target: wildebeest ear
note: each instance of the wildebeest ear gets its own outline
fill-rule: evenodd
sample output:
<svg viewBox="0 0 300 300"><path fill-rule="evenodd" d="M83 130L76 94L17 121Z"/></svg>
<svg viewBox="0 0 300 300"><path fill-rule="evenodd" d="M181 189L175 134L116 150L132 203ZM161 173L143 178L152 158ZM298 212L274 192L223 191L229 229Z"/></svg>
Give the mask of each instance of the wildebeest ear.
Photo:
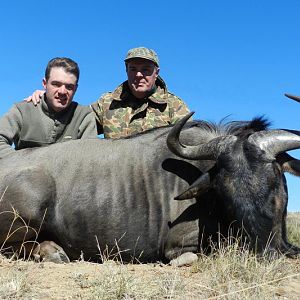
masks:
<svg viewBox="0 0 300 300"><path fill-rule="evenodd" d="M188 199L195 198L199 196L210 188L211 184L210 176L208 172L202 175L185 191L179 195L174 198L176 200L183 200Z"/></svg>
<svg viewBox="0 0 300 300"><path fill-rule="evenodd" d="M278 155L277 154L276 160L280 165L281 166L283 171L286 172L287 172L300 177L300 160L297 159L286 153L282 153Z"/></svg>

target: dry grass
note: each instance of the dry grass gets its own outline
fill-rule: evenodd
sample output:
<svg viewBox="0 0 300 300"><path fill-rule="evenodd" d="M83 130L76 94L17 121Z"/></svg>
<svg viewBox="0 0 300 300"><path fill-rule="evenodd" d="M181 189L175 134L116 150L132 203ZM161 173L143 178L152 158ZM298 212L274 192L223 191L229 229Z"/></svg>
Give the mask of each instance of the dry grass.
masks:
<svg viewBox="0 0 300 300"><path fill-rule="evenodd" d="M245 248L241 250L236 242L231 242L223 245L212 256L199 255L199 261L190 267L179 268L157 264L124 264L106 259L104 264L96 264L82 261L68 264L37 263L19 260L15 261L0 257L0 299L121 299L300 299L300 259L289 260L285 256L273 261L263 257L259 258ZM288 216L288 233L291 242L300 245L300 214L293 214Z"/></svg>
<svg viewBox="0 0 300 300"><path fill-rule="evenodd" d="M292 244L295 244L300 246L300 212L298 212L288 213L287 228L289 240Z"/></svg>

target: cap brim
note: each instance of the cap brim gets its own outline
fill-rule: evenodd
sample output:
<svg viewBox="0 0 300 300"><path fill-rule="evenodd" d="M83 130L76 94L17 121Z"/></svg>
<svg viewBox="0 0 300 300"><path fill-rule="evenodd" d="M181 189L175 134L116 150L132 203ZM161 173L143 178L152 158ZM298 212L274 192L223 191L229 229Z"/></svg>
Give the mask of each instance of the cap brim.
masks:
<svg viewBox="0 0 300 300"><path fill-rule="evenodd" d="M133 57L127 58L123 61L128 62L130 60L138 58L144 59L152 62L157 66L158 66L157 62L154 60L147 57L139 56L135 56Z"/></svg>
<svg viewBox="0 0 300 300"><path fill-rule="evenodd" d="M286 94L283 94L287 97L300 103L300 97L298 96L296 96L284 93Z"/></svg>

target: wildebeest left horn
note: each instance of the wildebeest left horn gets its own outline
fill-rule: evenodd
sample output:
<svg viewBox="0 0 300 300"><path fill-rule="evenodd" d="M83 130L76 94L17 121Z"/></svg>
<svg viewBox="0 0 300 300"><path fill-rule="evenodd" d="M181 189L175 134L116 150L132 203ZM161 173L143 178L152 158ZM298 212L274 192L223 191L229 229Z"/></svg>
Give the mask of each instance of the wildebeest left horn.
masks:
<svg viewBox="0 0 300 300"><path fill-rule="evenodd" d="M284 95L289 98L298 102L300 102L300 97L299 96L295 96L290 94L285 93Z"/></svg>
<svg viewBox="0 0 300 300"><path fill-rule="evenodd" d="M197 145L193 146L180 144L179 137L181 130L187 121L195 112L191 112L177 122L174 126L170 131L167 138L167 143L168 147L172 152L180 157L192 160L216 160L221 152L226 148L228 143L233 140L235 141L237 138L234 136L228 136L218 137L211 140L202 144Z"/></svg>
<svg viewBox="0 0 300 300"><path fill-rule="evenodd" d="M266 152L270 157L275 158L276 155L283 152L300 148L300 131L289 130L285 129L280 129L278 130L262 131L253 133L248 139L249 141L257 146Z"/></svg>

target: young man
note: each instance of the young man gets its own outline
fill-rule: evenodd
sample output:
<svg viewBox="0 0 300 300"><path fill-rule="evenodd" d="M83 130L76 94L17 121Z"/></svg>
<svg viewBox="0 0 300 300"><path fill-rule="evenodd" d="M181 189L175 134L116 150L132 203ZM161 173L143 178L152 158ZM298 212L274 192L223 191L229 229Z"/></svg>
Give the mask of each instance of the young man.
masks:
<svg viewBox="0 0 300 300"><path fill-rule="evenodd" d="M13 153L17 150L25 148L45 146L58 142L68 141L72 139L87 138L97 138L97 133L95 119L94 115L89 107L80 105L72 101L77 89L79 77L79 68L76 62L68 58L54 58L48 62L43 81L43 86L45 90L41 98L41 105L35 106L24 101L15 104L0 120L0 158ZM15 148L11 147L13 143Z"/></svg>
<svg viewBox="0 0 300 300"><path fill-rule="evenodd" d="M188 107L180 98L169 92L165 83L159 75L159 60L157 54L151 49L143 47L140 47L129 50L125 59L125 63L127 75L127 80L120 85L112 92L105 93L100 99L91 105L92 108L95 113L98 127L98 134L104 134L104 138L118 138L127 136L157 127L173 124L179 119L186 115L189 111ZM39 101L43 91L35 91L33 95L27 98L27 101L31 101L36 105Z"/></svg>
<svg viewBox="0 0 300 300"><path fill-rule="evenodd" d="M187 114L189 110L184 102L178 97L168 91L165 83L159 75L159 60L157 54L151 49L140 47L129 50L125 59L125 63L127 75L127 80L120 85L112 92L106 93L96 102L90 105L95 113L98 124L98 132L103 133L105 138L118 138L134 134L157 127L173 124L179 119Z"/></svg>

